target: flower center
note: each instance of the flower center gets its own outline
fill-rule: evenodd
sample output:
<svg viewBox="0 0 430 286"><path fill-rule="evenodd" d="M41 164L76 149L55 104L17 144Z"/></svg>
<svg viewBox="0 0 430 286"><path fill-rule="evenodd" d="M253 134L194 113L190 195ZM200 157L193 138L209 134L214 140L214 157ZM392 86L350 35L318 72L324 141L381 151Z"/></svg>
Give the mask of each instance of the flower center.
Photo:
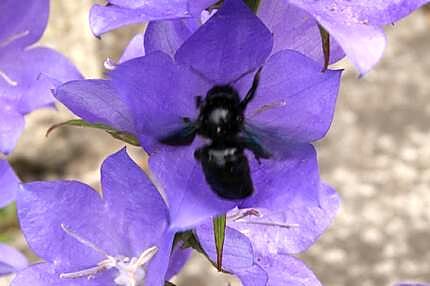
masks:
<svg viewBox="0 0 430 286"><path fill-rule="evenodd" d="M78 234L61 223L61 227L65 233L72 237L82 244L105 256L106 258L98 263L96 266L74 272L60 274L60 278L65 279L74 279L86 277L88 279L93 279L96 274L114 268L119 272L114 280L115 285L126 286L143 286L146 273L144 266L148 264L158 251L157 247L153 246L147 249L137 257L131 257L116 255L118 256L111 256L91 242L78 235Z"/></svg>

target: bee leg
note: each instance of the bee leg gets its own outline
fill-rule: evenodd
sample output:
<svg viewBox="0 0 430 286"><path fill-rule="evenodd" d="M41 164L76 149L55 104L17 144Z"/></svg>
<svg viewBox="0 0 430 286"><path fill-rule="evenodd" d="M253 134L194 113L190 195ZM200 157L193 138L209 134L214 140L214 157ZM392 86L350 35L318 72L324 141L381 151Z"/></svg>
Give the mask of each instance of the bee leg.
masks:
<svg viewBox="0 0 430 286"><path fill-rule="evenodd" d="M206 147L201 147L197 149L196 149L194 153L194 158L199 161L201 161L203 156L204 148Z"/></svg>
<svg viewBox="0 0 430 286"><path fill-rule="evenodd" d="M202 104L202 96L196 96L195 99L195 105L198 110L201 106Z"/></svg>
<svg viewBox="0 0 430 286"><path fill-rule="evenodd" d="M261 157L254 153L254 156L258 164L261 165Z"/></svg>
<svg viewBox="0 0 430 286"><path fill-rule="evenodd" d="M240 106L242 110L245 110L249 102L253 99L255 95L259 84L260 78L260 73L262 69L261 66L257 71L254 77L254 79L252 85L250 89L243 100L241 101Z"/></svg>
<svg viewBox="0 0 430 286"><path fill-rule="evenodd" d="M191 119L188 117L184 117L183 116L182 121L187 124L190 123L191 123Z"/></svg>
<svg viewBox="0 0 430 286"><path fill-rule="evenodd" d="M261 159L268 159L272 157L272 154L267 150L260 144L250 136L246 134L242 134L237 138L236 138L238 145L239 143L242 147L247 149L251 151L254 155L259 164L261 163Z"/></svg>

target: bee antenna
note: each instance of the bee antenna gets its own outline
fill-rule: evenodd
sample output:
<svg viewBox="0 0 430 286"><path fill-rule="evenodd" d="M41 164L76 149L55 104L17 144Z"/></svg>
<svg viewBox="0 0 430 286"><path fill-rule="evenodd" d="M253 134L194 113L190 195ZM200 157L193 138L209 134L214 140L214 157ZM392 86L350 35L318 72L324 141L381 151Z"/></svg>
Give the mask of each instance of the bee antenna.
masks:
<svg viewBox="0 0 430 286"><path fill-rule="evenodd" d="M251 101L254 97L259 84L260 77L260 73L262 69L262 67L260 67L257 71L254 77L254 79L251 87L244 99L241 101L240 106L242 110L245 110L247 106Z"/></svg>

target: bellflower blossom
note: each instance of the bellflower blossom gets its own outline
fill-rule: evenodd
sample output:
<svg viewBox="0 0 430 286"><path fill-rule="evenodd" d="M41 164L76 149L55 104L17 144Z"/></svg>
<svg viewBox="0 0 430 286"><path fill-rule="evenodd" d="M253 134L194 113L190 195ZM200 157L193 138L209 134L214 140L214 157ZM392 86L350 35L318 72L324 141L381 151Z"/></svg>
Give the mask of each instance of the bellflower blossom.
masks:
<svg viewBox="0 0 430 286"><path fill-rule="evenodd" d="M108 5L104 6L96 4L92 8L90 12L90 26L93 33L98 36L104 33L122 26L136 23L140 23L155 20L162 20L180 18L187 18L200 15L201 11L218 1L216 0L149 0L108 0Z"/></svg>
<svg viewBox="0 0 430 286"><path fill-rule="evenodd" d="M273 33L275 42L274 52L278 51L279 46L299 51L317 61L323 63L324 57L322 51L319 24L331 34L330 60L331 64L346 55L362 74L368 72L378 61L382 56L386 43L383 26L397 22L430 1L426 0L377 1L369 0L352 1L346 0L324 0L320 1L298 0L265 0L260 2L257 14ZM211 1L193 1L192 14L185 9L181 9L186 1L172 1L152 3L145 5L139 1L135 3L127 0L118 0L106 7L96 6L91 11L90 22L95 34L99 35L110 30L124 25L152 20L158 20L180 18L191 15L198 17L201 10L208 7Z"/></svg>
<svg viewBox="0 0 430 286"><path fill-rule="evenodd" d="M383 27L398 21L423 5L430 2L429 0L389 0L385 1L363 0L321 0L317 1L301 0L262 0L260 6L258 14L275 35L275 46L278 44L298 50L315 59L321 56L320 34L318 24L328 31L332 39L332 62L342 57L342 50L353 64L357 67L361 74L368 72L378 61L382 56L386 43Z"/></svg>
<svg viewBox="0 0 430 286"><path fill-rule="evenodd" d="M256 252L247 237L233 228L226 227L225 240L223 251L223 270L236 275L241 281L243 286L277 286L292 285L315 286L320 286L321 284L309 268L305 264L295 257L278 253ZM196 234L203 249L212 261L216 262L217 254L211 224L206 224L199 226L196 230Z"/></svg>
<svg viewBox="0 0 430 286"><path fill-rule="evenodd" d="M267 209L251 209L229 212L228 216L223 253L223 269L238 276L244 286L250 285L254 286L258 285L267 286L294 285L317 286L321 285L319 281L303 262L291 255L303 252L311 246L330 224L339 206L339 200L337 194L330 188L322 183L320 193L321 207L290 208L283 211L274 212ZM217 253L213 237L212 223L205 223L196 228L195 233L205 253L215 262L217 257Z"/></svg>
<svg viewBox="0 0 430 286"><path fill-rule="evenodd" d="M319 206L318 192L321 186L315 151L310 142L322 138L329 128L333 115L341 71L328 71L322 74L319 64L294 51L288 50L281 51L269 57L272 49L272 34L241 0L227 0L221 9L180 46L173 59L163 51L154 51L143 57L135 58L117 66L110 74L111 80L95 80L73 81L65 84L56 90L56 97L77 115L92 123L102 123L136 135L144 148L151 154L150 165L156 178L166 193L169 203L175 207L170 209L172 228L187 229L211 216L225 212L240 204L241 208L266 207L275 210L281 210L294 205L298 206L309 205ZM255 97L246 110L246 121L253 129L263 144L267 143L271 151L280 156L283 160L264 160L259 163L249 155L252 178L256 192L253 196L241 202L224 200L216 196L207 184L201 167L193 156L194 150L202 144L198 140L190 147L167 147L159 142L159 138L184 125L183 117L194 118L198 115L195 106L195 96L204 95L215 85L232 85L242 97L250 87L256 70L262 66L260 83Z"/></svg>
<svg viewBox="0 0 430 286"><path fill-rule="evenodd" d="M163 285L167 272L174 275L182 265L174 264L168 271L174 233L168 230L169 219L167 206L158 192L140 168L131 160L124 149L104 160L101 171L102 195L81 182L71 181L37 182L24 184L17 197L18 215L22 230L31 249L45 261L30 267L18 273L12 284L14 286L23 285L101 285ZM175 260L184 261L180 256L189 254L176 249Z"/></svg>
<svg viewBox="0 0 430 286"><path fill-rule="evenodd" d="M15 249L7 245L3 244L0 243L0 276L13 274L14 273L23 269L28 266L28 262L24 255Z"/></svg>
<svg viewBox="0 0 430 286"><path fill-rule="evenodd" d="M307 189L301 189L294 194L294 187L299 188L296 183L304 179L300 178L293 182L287 182L293 178L293 172L306 172L306 168L297 164L290 175L288 170L292 167L285 163L287 171L283 173L272 166L268 170L264 170L267 166L263 166L256 177L255 186L258 193L256 197L245 200L239 204L239 208L235 208L227 213L227 238L233 232L235 237L246 237L248 248L242 247L240 242L234 241L229 244L228 238L224 245L223 264L226 271L235 273L242 281L244 285L254 285L250 281L258 278L264 284L265 276L263 272L267 272L269 279L280 280L268 285L286 285L280 281L307 281L312 283L303 285L319 285L318 281L310 271L299 261L290 255L302 253L313 245L333 220L339 207L339 198L336 192L324 183L320 183L318 194L319 204L315 205L310 201L302 198L315 187L311 184L307 185ZM209 212L201 208L212 209L216 198L206 199L202 195L198 202L193 193L198 191L204 183L203 178L193 174L200 173L196 170L180 172L193 163L187 162L181 165L177 162L192 161L184 157L180 157L170 163L177 166L175 173L168 174L167 168L153 168L155 176L162 177L161 181L168 182L165 186L165 191L170 199L169 207L178 218L172 218L179 224L192 221L197 214L204 216ZM200 242L213 261L216 261L212 224L210 223L197 227L197 235ZM237 257L230 259L226 257L239 255L229 254L229 247L238 252L251 248L248 255L240 254L251 258L251 252L260 258L260 263L243 263ZM292 271L288 274L283 274L283 271ZM300 203L296 202L299 198L303 199ZM163 161L160 166L168 163ZM274 271L278 274L270 273Z"/></svg>
<svg viewBox="0 0 430 286"><path fill-rule="evenodd" d="M19 180L11 167L7 161L8 160L0 160L0 208L4 207L10 203L15 200L16 193L19 187Z"/></svg>
<svg viewBox="0 0 430 286"><path fill-rule="evenodd" d="M0 53L0 153L9 154L14 147L24 127L24 116L35 109L51 105L54 100L50 90L53 86L51 78L62 82L80 78L80 74L68 60L56 51L43 47L32 47L41 37L46 26L49 12L49 0L36 0L32 1L22 0L1 0L0 5Z"/></svg>

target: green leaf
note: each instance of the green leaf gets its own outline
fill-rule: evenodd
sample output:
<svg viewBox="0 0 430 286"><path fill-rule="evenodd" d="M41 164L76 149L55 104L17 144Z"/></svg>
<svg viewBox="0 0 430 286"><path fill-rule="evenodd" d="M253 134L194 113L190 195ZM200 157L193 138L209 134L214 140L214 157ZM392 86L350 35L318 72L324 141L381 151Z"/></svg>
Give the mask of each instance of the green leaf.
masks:
<svg viewBox="0 0 430 286"><path fill-rule="evenodd" d="M50 133L58 128L66 126L73 126L78 127L91 128L103 130L109 134L116 139L120 140L126 143L136 146L140 146L139 140L133 135L127 132L120 131L113 128L107 125L101 124L95 124L89 123L83 120L78 119L74 119L51 126L46 133L46 137L48 137Z"/></svg>
<svg viewBox="0 0 430 286"><path fill-rule="evenodd" d="M258 9L260 2L260 0L244 0L247 5L256 13Z"/></svg>
<svg viewBox="0 0 430 286"><path fill-rule="evenodd" d="M324 63L323 72L327 70L330 60L330 35L319 23L318 25L320 32L322 43L322 48L324 56Z"/></svg>
<svg viewBox="0 0 430 286"><path fill-rule="evenodd" d="M226 215L224 214L213 219L214 235L217 254L217 259L216 264L218 271L222 271L222 266L223 250L225 238L226 220Z"/></svg>

